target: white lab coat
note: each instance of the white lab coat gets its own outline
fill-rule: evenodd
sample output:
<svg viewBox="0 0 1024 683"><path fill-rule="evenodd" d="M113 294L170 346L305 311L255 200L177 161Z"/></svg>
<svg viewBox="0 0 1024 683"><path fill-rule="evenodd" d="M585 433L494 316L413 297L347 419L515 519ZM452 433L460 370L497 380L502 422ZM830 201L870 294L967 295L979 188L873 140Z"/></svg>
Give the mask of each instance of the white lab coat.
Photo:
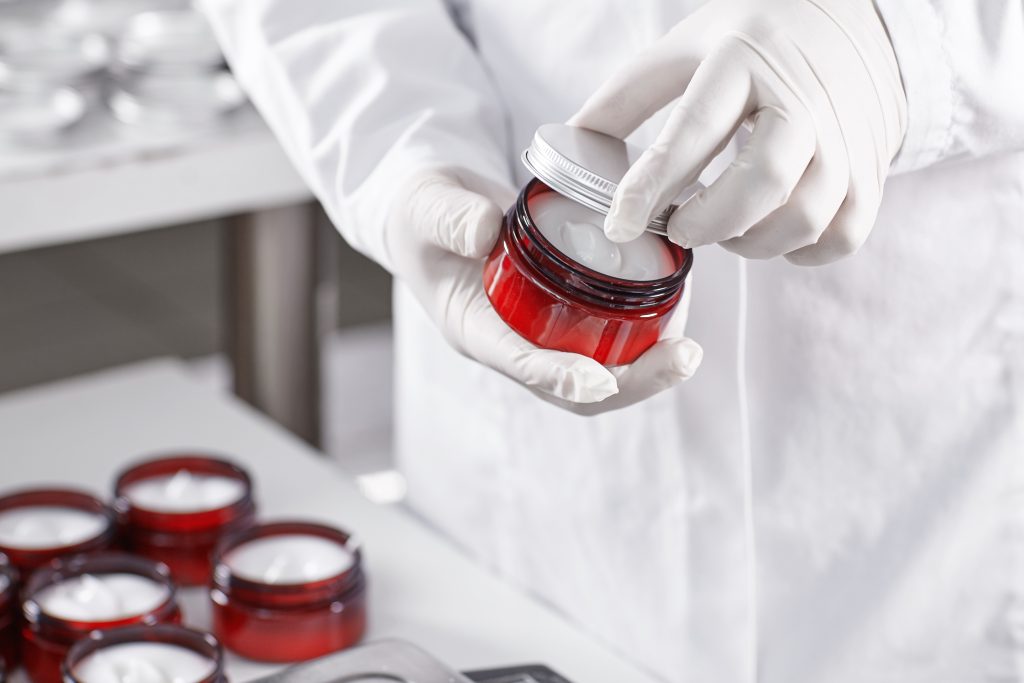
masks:
<svg viewBox="0 0 1024 683"><path fill-rule="evenodd" d="M1024 22L1020 0L878 0L896 48L908 95L910 126L896 169L910 171L890 178L876 229L858 255L831 266L807 270L780 260L747 262L714 246L697 250L688 334L705 346L704 364L694 380L633 408L594 418L580 418L543 403L513 382L450 351L405 291L396 295L398 454L415 509L502 574L546 600L599 638L667 681L713 683L963 683L1024 680L1024 154ZM203 0L236 73L349 242L387 266L380 228L398 181L429 164L461 165L496 178L528 179L516 158L540 123L565 120L615 67L687 14L697 2L601 0L465 0L447 8L438 0ZM641 145L656 131L657 120L634 136Z"/></svg>

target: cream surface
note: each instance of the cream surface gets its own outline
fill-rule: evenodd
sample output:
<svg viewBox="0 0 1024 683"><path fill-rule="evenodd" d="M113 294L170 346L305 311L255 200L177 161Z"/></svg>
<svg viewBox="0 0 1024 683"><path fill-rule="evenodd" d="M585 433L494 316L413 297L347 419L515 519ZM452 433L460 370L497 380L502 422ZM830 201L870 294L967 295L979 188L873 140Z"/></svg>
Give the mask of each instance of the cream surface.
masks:
<svg viewBox="0 0 1024 683"><path fill-rule="evenodd" d="M295 584L321 580L340 575L354 564L353 554L345 547L331 540L307 534L281 534L252 540L237 547L226 555L224 561L234 575L247 580L271 584Z"/></svg>
<svg viewBox="0 0 1024 683"><path fill-rule="evenodd" d="M66 620L90 622L108 621L132 617L150 612L165 602L169 596L167 587L146 577L129 573L87 574L75 577L40 590L35 597L42 611L49 615Z"/></svg>
<svg viewBox="0 0 1024 683"><path fill-rule="evenodd" d="M133 506L157 512L190 513L213 510L229 506L242 498L246 492L244 483L236 479L229 477L196 473L183 469L172 475L160 476L141 480L128 485L124 489L124 493Z"/></svg>
<svg viewBox="0 0 1024 683"><path fill-rule="evenodd" d="M620 279L644 281L659 279L670 275L676 270L669 248L660 237L651 233L645 233L635 240L624 243L615 243L605 237L603 230L604 216L553 191L539 195L531 200L528 208L535 224L545 238L569 259L598 272Z"/></svg>
<svg viewBox="0 0 1024 683"><path fill-rule="evenodd" d="M29 550L59 547L77 544L93 538L101 534L107 528L107 520L103 515L74 508L57 506L25 506L0 512L0 545L12 548Z"/></svg>
<svg viewBox="0 0 1024 683"><path fill-rule="evenodd" d="M188 648L168 643L147 642L114 644L100 649L82 659L74 668L74 677L83 683L196 683L210 676L216 669L214 660Z"/></svg>

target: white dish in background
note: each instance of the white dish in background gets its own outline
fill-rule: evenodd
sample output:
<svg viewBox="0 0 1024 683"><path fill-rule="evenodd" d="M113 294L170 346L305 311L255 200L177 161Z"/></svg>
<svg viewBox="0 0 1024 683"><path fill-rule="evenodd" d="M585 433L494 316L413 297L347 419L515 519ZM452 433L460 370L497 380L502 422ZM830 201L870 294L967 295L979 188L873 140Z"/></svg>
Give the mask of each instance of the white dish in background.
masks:
<svg viewBox="0 0 1024 683"><path fill-rule="evenodd" d="M37 89L50 89L62 86L77 86L101 79L110 61L110 45L102 35L92 34L72 36L44 27L4 31L0 36L0 85L20 90Z"/></svg>
<svg viewBox="0 0 1024 683"><path fill-rule="evenodd" d="M116 58L119 67L152 73L205 71L221 69L224 65L223 55L208 23L199 13L190 10L145 12L132 17L125 27L118 42Z"/></svg>
<svg viewBox="0 0 1024 683"><path fill-rule="evenodd" d="M141 76L117 85L108 102L109 107L115 117L124 123L161 128L185 128L219 123L223 117L236 109L247 100L235 80L227 71L180 77L164 76Z"/></svg>
<svg viewBox="0 0 1024 683"><path fill-rule="evenodd" d="M34 145L42 145L55 142L64 132L83 118L87 109L85 97L74 88L57 88L49 90L11 91L0 91L0 137L15 144Z"/></svg>

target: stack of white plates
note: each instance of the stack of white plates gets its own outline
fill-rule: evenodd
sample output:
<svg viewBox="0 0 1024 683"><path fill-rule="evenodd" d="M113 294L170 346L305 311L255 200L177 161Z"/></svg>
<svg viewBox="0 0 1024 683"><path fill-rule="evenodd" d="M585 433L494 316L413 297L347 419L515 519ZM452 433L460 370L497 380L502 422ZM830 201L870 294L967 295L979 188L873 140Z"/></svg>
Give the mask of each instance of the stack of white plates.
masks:
<svg viewBox="0 0 1024 683"><path fill-rule="evenodd" d="M0 33L0 136L15 143L38 144L52 141L82 118L90 106L100 101L107 66L110 60L109 42L98 34L69 35L47 26L8 28Z"/></svg>
<svg viewBox="0 0 1024 683"><path fill-rule="evenodd" d="M161 128L191 128L219 123L228 114L244 102L244 96L225 66L223 56L205 19L193 10L184 9L141 13L130 19L117 42L111 67L115 84L109 100L110 109L119 120L128 123Z"/></svg>

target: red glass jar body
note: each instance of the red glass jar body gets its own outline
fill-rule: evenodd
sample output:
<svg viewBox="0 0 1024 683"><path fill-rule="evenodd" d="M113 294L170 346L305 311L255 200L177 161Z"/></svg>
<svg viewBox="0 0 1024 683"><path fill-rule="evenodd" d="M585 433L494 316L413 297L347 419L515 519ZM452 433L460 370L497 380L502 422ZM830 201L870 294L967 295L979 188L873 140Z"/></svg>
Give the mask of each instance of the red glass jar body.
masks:
<svg viewBox="0 0 1024 683"><path fill-rule="evenodd" d="M18 508L45 507L62 507L71 508L102 516L105 521L105 526L98 534L75 544L42 548L22 548L0 545L0 554L8 556L11 564L19 571L22 578L26 579L34 570L47 564L56 558L107 550L114 546L116 538L116 524L113 510L94 496L80 491L57 489L34 489L17 492L0 498L0 511L12 510Z"/></svg>
<svg viewBox="0 0 1024 683"><path fill-rule="evenodd" d="M181 624L181 612L177 602L176 589L166 566L141 558L119 553L99 553L59 560L33 574L24 587L22 609L22 659L27 674L34 683L60 683L62 664L71 646L92 632L134 625ZM87 574L99 575L111 573L127 573L140 575L164 586L167 592L167 599L150 612L107 621L74 621L47 614L35 599L42 590L69 579Z"/></svg>
<svg viewBox="0 0 1024 683"><path fill-rule="evenodd" d="M532 180L522 191L516 203L505 216L499 239L485 263L483 279L488 298L500 317L521 336L540 347L583 354L609 366L631 363L657 342L670 314L681 298L686 277L692 262L692 253L664 240L677 270L670 276L659 280L645 281L619 280L584 267L558 251L541 233L529 214L530 199L553 190L537 180Z"/></svg>
<svg viewBox="0 0 1024 683"><path fill-rule="evenodd" d="M215 553L214 583L210 594L213 604L213 632L227 648L250 659L271 662L296 662L314 658L354 645L360 641L366 630L366 583L361 564L361 550L352 546L350 534L321 525L298 522L282 522L254 527L226 539ZM349 548L355 558L352 566L339 576L301 584L264 584L236 577L223 560L229 551L249 541L276 534L309 534L332 540Z"/></svg>
<svg viewBox="0 0 1024 683"><path fill-rule="evenodd" d="M208 585L212 571L211 556L219 541L227 535L249 527L254 523L256 508L252 492L251 478L242 468L225 460L199 455L181 455L145 461L123 471L116 480L114 507L118 515L123 543L133 553L164 563L169 567L176 582L182 585ZM196 512L169 512L150 510L133 505L125 491L131 484L151 478L172 475L183 470L197 474L222 476L237 480L244 485L244 496L226 507Z"/></svg>
<svg viewBox="0 0 1024 683"><path fill-rule="evenodd" d="M17 597L18 591L18 584L17 575L14 569L6 564L4 557L0 554L0 666L5 666L7 671L12 671L18 662L18 635L19 609Z"/></svg>
<svg viewBox="0 0 1024 683"><path fill-rule="evenodd" d="M132 643L163 643L186 648L212 660L214 669L211 675L195 683L228 683L224 671L224 659L223 648L217 639L210 634L175 625L164 624L152 626L131 626L96 632L81 640L71 647L62 665L62 675L63 683L89 683L76 678L75 667L89 656L98 651L111 646Z"/></svg>

